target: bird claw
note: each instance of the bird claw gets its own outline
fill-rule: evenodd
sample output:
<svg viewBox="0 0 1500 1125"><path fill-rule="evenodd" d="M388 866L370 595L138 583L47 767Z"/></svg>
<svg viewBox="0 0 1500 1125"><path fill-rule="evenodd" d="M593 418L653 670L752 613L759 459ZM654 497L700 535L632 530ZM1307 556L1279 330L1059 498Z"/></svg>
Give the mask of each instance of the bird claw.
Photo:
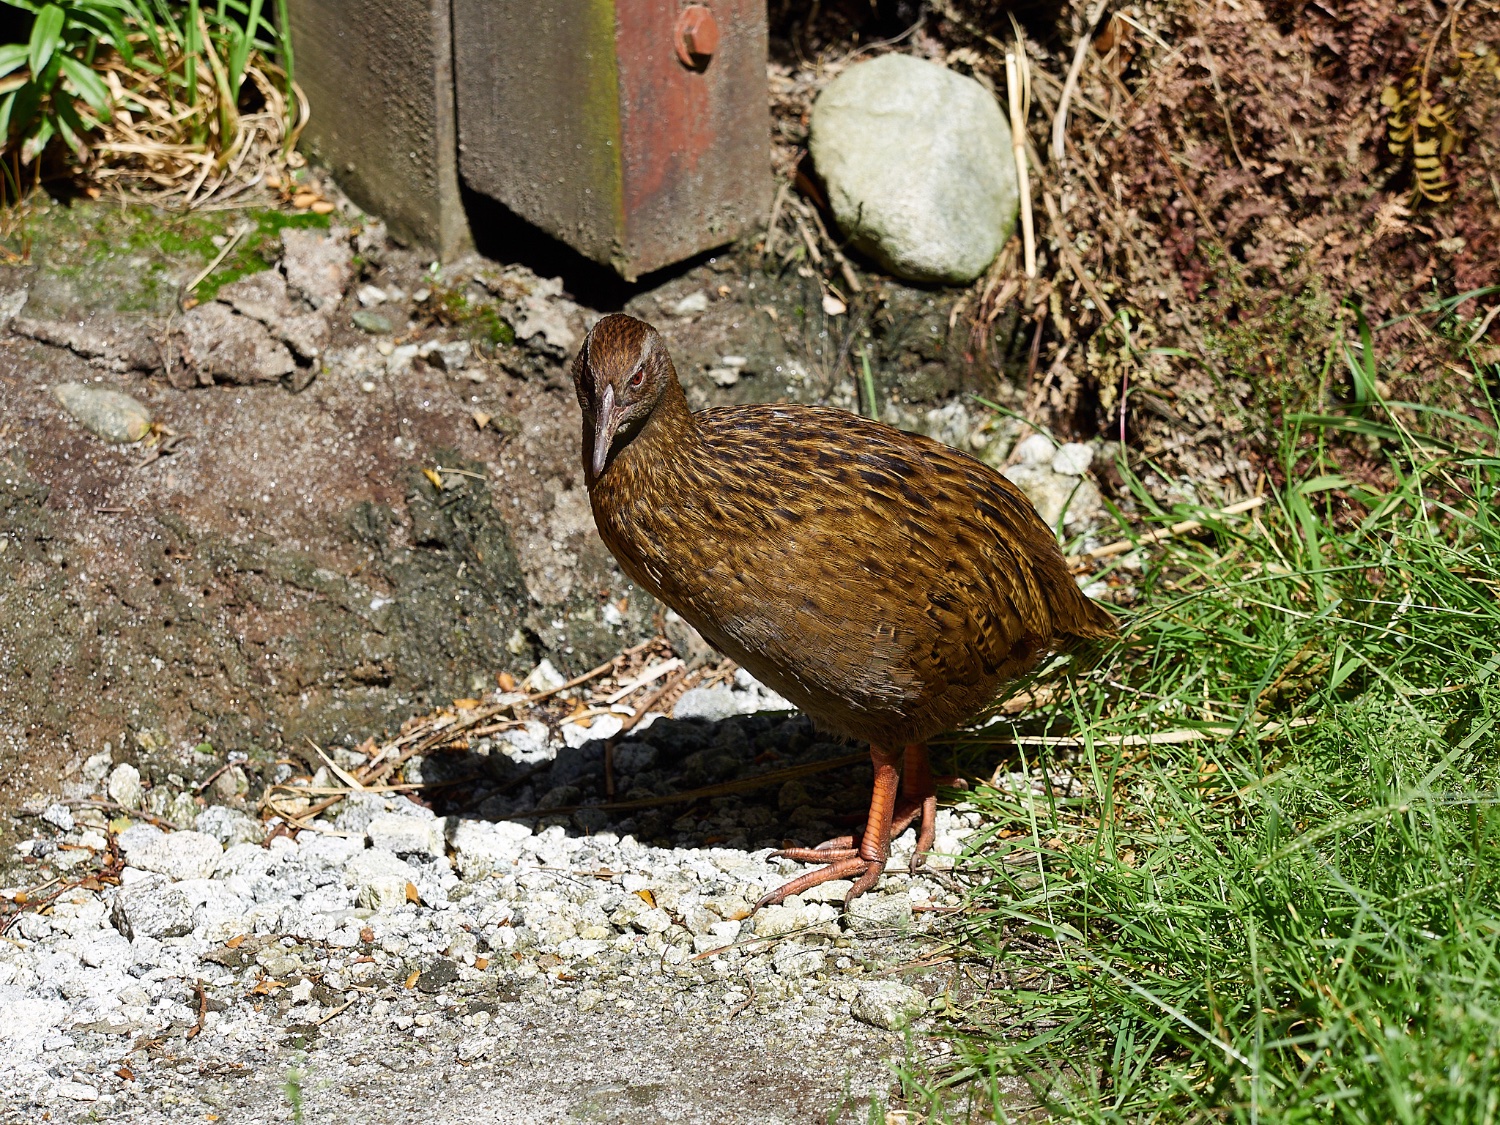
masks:
<svg viewBox="0 0 1500 1125"><path fill-rule="evenodd" d="M845 908L856 897L874 885L885 869L885 860L869 860L856 853L847 858L842 858L800 876L762 897L755 905L755 910L782 903L785 899L827 882L856 877L854 885L845 897Z"/></svg>

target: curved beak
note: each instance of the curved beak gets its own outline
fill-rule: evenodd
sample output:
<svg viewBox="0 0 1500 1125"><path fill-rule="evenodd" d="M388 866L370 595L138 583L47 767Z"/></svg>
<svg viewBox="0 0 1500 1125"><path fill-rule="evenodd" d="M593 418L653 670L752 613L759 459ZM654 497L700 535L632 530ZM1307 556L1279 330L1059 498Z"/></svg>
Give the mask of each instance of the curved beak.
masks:
<svg viewBox="0 0 1500 1125"><path fill-rule="evenodd" d="M623 409L616 407L613 385L606 385L596 416L591 470L593 479L598 480L605 469L615 434L623 414Z"/></svg>

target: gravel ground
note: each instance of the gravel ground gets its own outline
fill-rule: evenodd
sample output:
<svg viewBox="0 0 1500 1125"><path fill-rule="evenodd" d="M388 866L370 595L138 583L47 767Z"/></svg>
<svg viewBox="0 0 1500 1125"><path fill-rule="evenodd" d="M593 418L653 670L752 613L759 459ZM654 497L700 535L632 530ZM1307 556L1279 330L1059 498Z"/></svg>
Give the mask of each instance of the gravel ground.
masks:
<svg viewBox="0 0 1500 1125"><path fill-rule="evenodd" d="M411 1120L800 1122L866 1118L868 1101L892 1095L890 1063L907 1053L903 1028L916 1027L916 1051L937 1050L920 1033L946 985L933 967L917 967L943 908L959 901L942 855L916 878L906 873L913 834L901 838L882 884L841 914L842 882L752 914L753 901L803 867L768 856L785 837L814 842L841 829L834 812L861 808L869 770L852 764L768 788L620 814L589 807L543 815L529 809L577 804L602 760L602 744L520 727L496 738L479 752L528 783L478 790L479 810L443 815L394 792L353 795L306 831L276 830L225 804L201 810L194 829L171 832L82 803L88 796L141 805L129 768L91 761L65 801L36 812L34 836L15 847L32 892L0 943L0 1120L389 1121ZM733 682L684 694L673 714L622 740L614 758L620 792L631 799L850 755L850 746L822 742L799 716L742 713L777 701L742 673ZM940 810L938 852L955 852L978 818L963 810ZM409 763L408 776L442 760Z"/></svg>

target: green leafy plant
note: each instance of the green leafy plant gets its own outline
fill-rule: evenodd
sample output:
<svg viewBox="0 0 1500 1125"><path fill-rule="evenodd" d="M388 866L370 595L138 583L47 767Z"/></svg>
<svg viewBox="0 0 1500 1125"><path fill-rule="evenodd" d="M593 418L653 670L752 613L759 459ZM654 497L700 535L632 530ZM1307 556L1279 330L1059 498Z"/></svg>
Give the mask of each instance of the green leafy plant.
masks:
<svg viewBox="0 0 1500 1125"><path fill-rule="evenodd" d="M29 42L0 46L0 130L16 182L23 167L37 166L55 137L64 141L72 171L144 194L184 194L188 202L206 197L238 176L242 182L268 163L296 166L299 162L292 150L307 108L291 76L284 0L278 0L275 23L264 0L52 0L0 0L35 15Z"/></svg>
<svg viewBox="0 0 1500 1125"><path fill-rule="evenodd" d="M4 0L8 4L35 14L29 43L0 45L0 92L0 135L9 140L13 131L19 136L21 163L31 164L54 136L61 136L76 153L83 154L85 136L113 114L110 90L92 67L101 43L114 46L129 63L133 55L124 19L135 12L129 0L70 0L66 3L35 4L27 0Z"/></svg>

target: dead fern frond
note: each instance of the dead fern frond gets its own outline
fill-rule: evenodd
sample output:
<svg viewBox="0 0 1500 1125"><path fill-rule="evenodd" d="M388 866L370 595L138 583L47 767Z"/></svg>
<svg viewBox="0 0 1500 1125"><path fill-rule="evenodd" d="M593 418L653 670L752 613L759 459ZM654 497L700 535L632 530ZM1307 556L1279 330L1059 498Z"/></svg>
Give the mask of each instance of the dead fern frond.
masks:
<svg viewBox="0 0 1500 1125"><path fill-rule="evenodd" d="M1400 83L1390 83L1382 93L1381 102L1389 111L1387 122L1387 143L1390 152L1397 157L1410 158L1413 170L1412 203L1424 200L1433 203L1445 202L1451 197L1452 185L1446 175L1443 160L1456 149L1458 142L1454 109L1437 101L1414 72Z"/></svg>

